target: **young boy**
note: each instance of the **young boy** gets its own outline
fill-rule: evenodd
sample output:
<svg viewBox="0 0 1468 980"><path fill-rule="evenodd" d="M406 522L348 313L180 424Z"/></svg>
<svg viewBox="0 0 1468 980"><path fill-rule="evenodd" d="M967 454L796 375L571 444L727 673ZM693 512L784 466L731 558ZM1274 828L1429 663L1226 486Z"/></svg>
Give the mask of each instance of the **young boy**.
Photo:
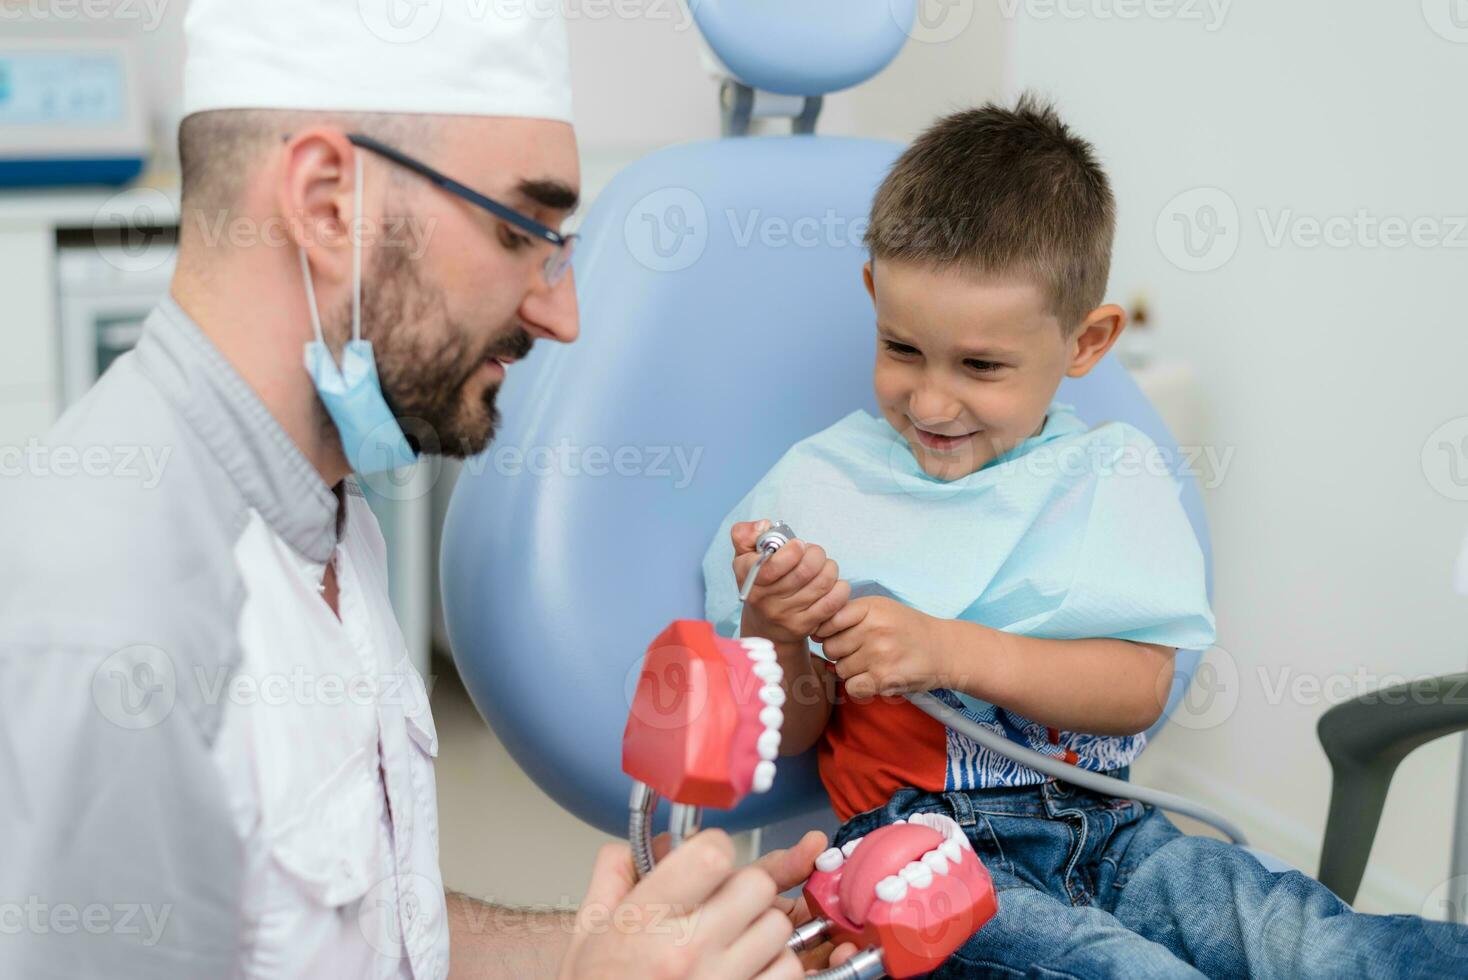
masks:
<svg viewBox="0 0 1468 980"><path fill-rule="evenodd" d="M837 845L914 814L943 814L959 823L992 875L1000 894L998 915L945 965L937 976L1191 977L1396 975L1441 976L1468 973L1468 930L1415 917L1358 915L1305 874L1268 872L1246 851L1210 838L1185 836L1152 807L1092 793L1019 766L939 724L897 694L927 690L1016 742L1088 769L1118 774L1139 754L1171 688L1174 650L1207 648L1215 639L1201 554L1170 477L1144 434L1119 423L1089 429L1053 398L1063 377L1083 377L1111 347L1125 326L1124 310L1103 303L1114 231L1114 198L1089 144L1072 134L1052 109L1025 97L1012 110L990 105L942 119L899 158L873 201L864 282L875 304L878 340L874 381L880 420L859 411L795 446L730 514L704 561L709 617L723 633L765 637L775 642L787 685L782 752L793 755L818 744L821 776L843 825ZM770 519L786 520L801 536L766 562L745 605L735 591L754 564L754 541ZM812 640L832 664L811 657Z"/></svg>

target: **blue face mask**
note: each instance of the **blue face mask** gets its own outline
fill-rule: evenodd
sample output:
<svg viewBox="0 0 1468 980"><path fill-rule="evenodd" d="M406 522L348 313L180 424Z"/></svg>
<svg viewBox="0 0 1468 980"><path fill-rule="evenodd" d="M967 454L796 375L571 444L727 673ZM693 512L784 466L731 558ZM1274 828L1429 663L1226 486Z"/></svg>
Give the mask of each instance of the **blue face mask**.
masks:
<svg viewBox="0 0 1468 980"><path fill-rule="evenodd" d="M325 341L305 248L298 250L316 339L305 344L305 365L321 400L337 430L345 457L355 473L365 475L411 465L417 458L384 397L371 342L361 338L361 280L362 236L359 229L354 229L352 339L344 346L340 367ZM360 150L356 156L355 210L359 220L363 204L363 162Z"/></svg>

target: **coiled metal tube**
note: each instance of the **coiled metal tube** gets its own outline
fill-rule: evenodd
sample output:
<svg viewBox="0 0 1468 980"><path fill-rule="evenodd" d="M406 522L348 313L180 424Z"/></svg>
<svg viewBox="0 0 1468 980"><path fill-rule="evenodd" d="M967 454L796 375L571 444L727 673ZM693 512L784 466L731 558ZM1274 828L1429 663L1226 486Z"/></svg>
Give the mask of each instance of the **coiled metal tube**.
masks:
<svg viewBox="0 0 1468 980"><path fill-rule="evenodd" d="M629 803L629 831L628 836L634 860L635 869L639 880L651 873L655 865L652 843L652 814L657 804L658 796L649 786L637 780L633 786Z"/></svg>

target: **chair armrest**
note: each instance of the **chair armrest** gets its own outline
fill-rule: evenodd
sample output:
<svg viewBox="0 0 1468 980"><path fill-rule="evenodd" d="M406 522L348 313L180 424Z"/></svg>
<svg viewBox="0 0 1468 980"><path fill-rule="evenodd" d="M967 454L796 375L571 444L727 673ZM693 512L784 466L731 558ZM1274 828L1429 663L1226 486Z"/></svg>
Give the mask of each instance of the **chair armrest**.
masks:
<svg viewBox="0 0 1468 980"><path fill-rule="evenodd" d="M1391 779L1401 760L1416 748L1440 737L1468 729L1468 674L1454 674L1387 687L1334 706L1318 722L1318 736L1333 769L1333 786L1318 879L1347 903L1355 900L1375 836Z"/></svg>

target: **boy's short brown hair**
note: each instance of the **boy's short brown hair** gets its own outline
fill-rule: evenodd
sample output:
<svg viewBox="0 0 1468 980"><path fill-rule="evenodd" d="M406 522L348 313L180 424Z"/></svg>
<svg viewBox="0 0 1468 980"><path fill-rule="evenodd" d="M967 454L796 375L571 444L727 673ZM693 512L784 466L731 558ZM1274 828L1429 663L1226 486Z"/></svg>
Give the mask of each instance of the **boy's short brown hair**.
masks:
<svg viewBox="0 0 1468 980"><path fill-rule="evenodd" d="M876 194L865 241L874 260L909 261L931 266L955 266L981 275L1023 274L1037 279L1062 327L1069 331L1102 302L1108 278L1115 224L1115 205L1109 182L1088 142L1073 134L1050 104L1025 94L1011 110L992 103L946 116L920 135L896 162Z"/></svg>

